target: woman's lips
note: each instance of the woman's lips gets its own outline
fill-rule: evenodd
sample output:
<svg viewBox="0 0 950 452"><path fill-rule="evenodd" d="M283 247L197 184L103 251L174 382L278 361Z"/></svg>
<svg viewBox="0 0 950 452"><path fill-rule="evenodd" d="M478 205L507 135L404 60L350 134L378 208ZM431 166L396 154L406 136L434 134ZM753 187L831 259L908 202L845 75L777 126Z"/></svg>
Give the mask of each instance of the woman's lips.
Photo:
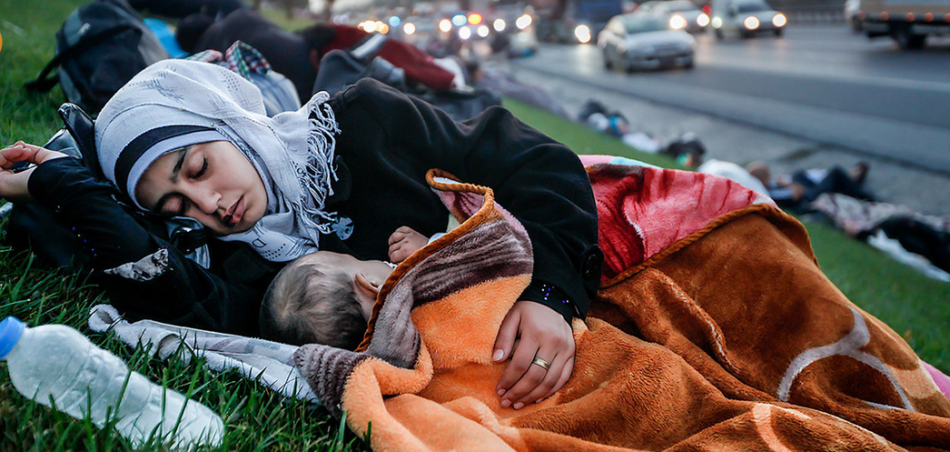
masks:
<svg viewBox="0 0 950 452"><path fill-rule="evenodd" d="M227 215L223 218L225 224L232 227L238 224L243 217L245 211L245 207L242 196L228 211Z"/></svg>

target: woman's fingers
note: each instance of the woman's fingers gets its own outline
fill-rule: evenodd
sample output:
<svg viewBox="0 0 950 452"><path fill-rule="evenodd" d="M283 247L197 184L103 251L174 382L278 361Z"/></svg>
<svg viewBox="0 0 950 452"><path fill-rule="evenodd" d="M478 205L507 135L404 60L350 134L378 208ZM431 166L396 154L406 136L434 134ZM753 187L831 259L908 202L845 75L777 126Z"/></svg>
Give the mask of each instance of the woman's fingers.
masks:
<svg viewBox="0 0 950 452"><path fill-rule="evenodd" d="M39 164L52 159L66 156L66 154L57 151L53 151L42 147L26 143L22 143L32 155L31 161L37 164Z"/></svg>
<svg viewBox="0 0 950 452"><path fill-rule="evenodd" d="M541 350L533 360L529 373L536 368L543 371L541 380L537 382L529 378L529 374L527 374L508 392L515 401L512 407L518 410L527 404L536 402L548 396L548 395L559 381L568 359L566 354L559 354L552 359L546 359L541 357L554 354L550 351ZM547 369L542 365L547 362L549 365ZM524 394L519 398L515 399L520 394Z"/></svg>
<svg viewBox="0 0 950 452"><path fill-rule="evenodd" d="M535 401L551 394L562 386L569 378L572 371L575 347L571 328L560 314L545 305L530 301L518 301L512 308L502 323L496 343L496 356L501 349L503 355L507 344L514 342L514 338L520 338L520 343L515 347L512 359L502 376L496 389L501 398L502 406L520 408L526 403ZM536 358L542 359L536 362Z"/></svg>
<svg viewBox="0 0 950 452"><path fill-rule="evenodd" d="M539 402L550 397L559 390L569 381L572 374L575 360L573 355L566 361L556 382L552 388L536 402Z"/></svg>
<svg viewBox="0 0 950 452"><path fill-rule="evenodd" d="M51 159L65 156L65 154L54 151L20 141L16 143L0 150L0 168L9 169L17 162L28 161L32 163L39 164Z"/></svg>
<svg viewBox="0 0 950 452"><path fill-rule="evenodd" d="M512 350L514 350L521 319L520 312L516 310L510 310L501 323L497 337L494 346L492 358L493 362L500 362L506 359ZM501 389L501 381L495 390Z"/></svg>
<svg viewBox="0 0 950 452"><path fill-rule="evenodd" d="M16 163L25 159L26 149L23 142L21 141L0 150L0 168L9 169Z"/></svg>
<svg viewBox="0 0 950 452"><path fill-rule="evenodd" d="M533 369L532 362L539 349L539 345L530 339L523 336L519 345L514 351L512 358L501 378L496 390L501 397L501 405L506 408L521 398L525 392L525 387L529 382L536 385L542 381L545 376L542 368ZM513 394L512 389L524 379L527 379L518 392Z"/></svg>

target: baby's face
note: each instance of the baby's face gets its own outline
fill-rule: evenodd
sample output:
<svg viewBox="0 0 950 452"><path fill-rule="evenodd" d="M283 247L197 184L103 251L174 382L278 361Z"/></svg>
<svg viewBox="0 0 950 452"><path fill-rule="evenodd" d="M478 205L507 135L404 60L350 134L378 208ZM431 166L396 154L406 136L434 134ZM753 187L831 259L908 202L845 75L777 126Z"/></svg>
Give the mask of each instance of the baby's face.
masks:
<svg viewBox="0 0 950 452"><path fill-rule="evenodd" d="M135 190L136 197L143 207L158 213L193 218L219 235L227 235L248 230L265 215L267 203L267 195L265 186L254 165L229 141L214 141L195 145L179 151L170 152L156 159L143 174Z"/></svg>

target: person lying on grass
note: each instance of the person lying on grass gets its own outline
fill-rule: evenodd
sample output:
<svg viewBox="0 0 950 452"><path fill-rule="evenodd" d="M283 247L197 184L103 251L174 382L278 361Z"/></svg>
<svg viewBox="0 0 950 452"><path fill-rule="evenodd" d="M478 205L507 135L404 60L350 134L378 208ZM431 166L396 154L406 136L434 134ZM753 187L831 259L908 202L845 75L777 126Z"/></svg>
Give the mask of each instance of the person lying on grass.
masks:
<svg viewBox="0 0 950 452"><path fill-rule="evenodd" d="M589 179L577 156L571 150L517 120L503 108L491 108L469 122L457 123L435 107L372 80L363 80L333 98L318 92L300 111L265 117L258 88L226 69L202 62L162 61L141 72L110 100L95 122L96 147L104 175L125 200L138 208L165 216L182 216L196 219L225 243L243 245L278 266L321 249L366 259L387 259L387 237L402 224L428 235L447 229L448 211L426 183L425 174L430 168L440 168L465 181L493 188L499 201L526 226L536 255L532 284L520 296L504 324L521 338L517 346L495 350L495 361L514 357L502 381L506 403L547 394L572 371L574 350L570 319L585 316L599 282L602 254L597 245L597 216ZM79 162L43 148L19 143L0 152L0 195L40 201L66 217L95 251L93 263L99 271L143 259L157 252L168 252L158 275L147 281L122 281L124 288L109 294L114 304L128 314L218 329L225 325L257 325L258 306L246 301L244 281L233 281L193 264L166 243L133 235L128 226L116 227L113 219L91 218L89 205L76 201L89 177ZM531 363L536 356L553 365L541 379ZM31 161L39 166L17 174L8 170L18 161ZM239 334L254 334L247 326L228 329ZM242 306L231 305L236 297L245 297ZM77 178L76 189L62 185Z"/></svg>

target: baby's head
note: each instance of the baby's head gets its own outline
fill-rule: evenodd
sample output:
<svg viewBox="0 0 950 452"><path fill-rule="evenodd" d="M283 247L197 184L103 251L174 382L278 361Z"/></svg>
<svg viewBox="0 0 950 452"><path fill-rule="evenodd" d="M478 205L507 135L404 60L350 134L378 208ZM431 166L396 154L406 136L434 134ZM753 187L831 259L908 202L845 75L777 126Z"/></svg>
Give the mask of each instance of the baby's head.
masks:
<svg viewBox="0 0 950 452"><path fill-rule="evenodd" d="M281 342L300 345L315 343L351 350L355 349L362 340L375 302L379 283L385 279L392 269L381 261L360 261L351 256L324 251L320 251L296 259L279 272L265 294L260 313L260 330L263 337Z"/></svg>

